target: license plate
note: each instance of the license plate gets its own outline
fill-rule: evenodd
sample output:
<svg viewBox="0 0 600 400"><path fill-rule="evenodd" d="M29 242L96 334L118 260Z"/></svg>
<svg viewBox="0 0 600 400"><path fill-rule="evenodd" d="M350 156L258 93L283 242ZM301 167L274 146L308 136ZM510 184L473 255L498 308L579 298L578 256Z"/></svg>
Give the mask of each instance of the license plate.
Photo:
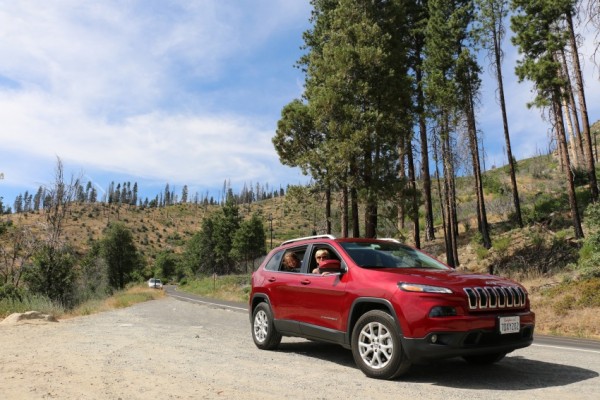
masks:
<svg viewBox="0 0 600 400"><path fill-rule="evenodd" d="M499 326L500 334L505 334L516 333L520 332L520 316L512 316L508 317L499 317Z"/></svg>

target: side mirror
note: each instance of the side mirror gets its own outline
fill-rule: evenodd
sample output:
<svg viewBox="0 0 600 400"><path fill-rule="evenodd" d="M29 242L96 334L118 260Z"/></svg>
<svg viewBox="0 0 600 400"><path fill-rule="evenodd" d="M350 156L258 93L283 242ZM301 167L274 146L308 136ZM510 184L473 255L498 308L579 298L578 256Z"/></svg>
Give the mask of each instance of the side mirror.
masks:
<svg viewBox="0 0 600 400"><path fill-rule="evenodd" d="M333 259L329 259L327 260L323 260L319 265L319 270L322 272L332 273L336 273L341 272L341 262L338 260Z"/></svg>

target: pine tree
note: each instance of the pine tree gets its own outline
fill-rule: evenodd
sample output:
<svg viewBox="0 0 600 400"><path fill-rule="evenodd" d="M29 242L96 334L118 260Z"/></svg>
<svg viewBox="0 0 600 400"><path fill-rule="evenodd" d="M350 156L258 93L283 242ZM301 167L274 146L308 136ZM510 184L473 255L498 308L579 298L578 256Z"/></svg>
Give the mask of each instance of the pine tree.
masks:
<svg viewBox="0 0 600 400"><path fill-rule="evenodd" d="M512 39L513 43L519 47L519 51L522 57L518 62L515 70L520 81L527 79L534 83L536 96L531 104L541 108L549 107L555 121L555 127L565 173L570 208L575 237L582 238L583 232L575 192L573 173L571 169L564 128L562 104L562 96L566 83L560 76L561 65L557 60L557 55L566 45L569 33L562 29L566 14L572 9L572 0L513 0L512 7L515 13L511 19L511 26L516 35Z"/></svg>

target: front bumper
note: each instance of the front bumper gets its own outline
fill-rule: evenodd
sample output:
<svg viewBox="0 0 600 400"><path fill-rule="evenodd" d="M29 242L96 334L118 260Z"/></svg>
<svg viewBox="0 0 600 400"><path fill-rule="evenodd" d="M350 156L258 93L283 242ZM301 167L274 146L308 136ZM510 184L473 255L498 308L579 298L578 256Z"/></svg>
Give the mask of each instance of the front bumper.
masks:
<svg viewBox="0 0 600 400"><path fill-rule="evenodd" d="M502 335L496 330L477 329L463 332L432 332L423 338L402 338L405 352L412 363L425 362L440 359L473 355L508 353L520 348L528 347L533 341L534 324L523 324L519 333L506 334Z"/></svg>

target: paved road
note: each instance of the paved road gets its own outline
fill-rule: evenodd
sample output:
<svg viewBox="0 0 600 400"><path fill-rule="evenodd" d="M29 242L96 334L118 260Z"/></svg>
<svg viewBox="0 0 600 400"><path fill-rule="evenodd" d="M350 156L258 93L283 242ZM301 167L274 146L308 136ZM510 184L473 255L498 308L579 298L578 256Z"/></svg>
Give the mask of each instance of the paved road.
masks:
<svg viewBox="0 0 600 400"><path fill-rule="evenodd" d="M431 365L413 366L407 375L394 382L383 382L365 378L355 366L350 351L340 347L304 341L293 338L284 338L279 351L271 354L284 353L293 357L294 362L317 364L313 369L326 362L327 377L332 383L324 393L305 391L301 397L312 398L366 398L381 399L398 397L416 399L470 399L533 399L598 399L600 391L600 341L545 336L537 335L532 346L512 352L500 363L487 367L478 367L467 364L459 359L446 360ZM247 304L220 301L187 294L167 288L169 295L178 299L215 308L230 310L244 314L249 329L247 314ZM341 390L339 384L333 383L346 382ZM284 361L281 368L285 369L288 361ZM296 356L304 357L301 362ZM278 380L278 374L272 378ZM276 384L285 384L281 380Z"/></svg>
<svg viewBox="0 0 600 400"><path fill-rule="evenodd" d="M538 335L534 335L534 346L547 348L562 349L570 349L578 351L590 352L592 354L596 353L600 356L600 341L584 339ZM175 286L165 286L166 292L171 296L180 300L187 301L199 304L203 304L238 311L247 312L248 308L247 304L242 302L234 302L217 300L208 298L204 298L199 296L179 291Z"/></svg>
<svg viewBox="0 0 600 400"><path fill-rule="evenodd" d="M285 338L277 351L261 351L255 347L250 334L250 326L245 304L219 302L187 295L167 288L169 295L164 299L142 303L126 308L52 323L0 326L0 399L59 399L63 400L112 399L311 399L343 400L354 399L471 400L524 400L533 399L556 400L597 400L600 392L600 352L593 346L582 345L576 341L568 343L537 340L533 346L513 352L499 363L485 368L472 366L458 359L446 360L435 364L412 367L408 374L395 381L381 381L367 378L355 365L350 351L340 347L294 338Z"/></svg>

